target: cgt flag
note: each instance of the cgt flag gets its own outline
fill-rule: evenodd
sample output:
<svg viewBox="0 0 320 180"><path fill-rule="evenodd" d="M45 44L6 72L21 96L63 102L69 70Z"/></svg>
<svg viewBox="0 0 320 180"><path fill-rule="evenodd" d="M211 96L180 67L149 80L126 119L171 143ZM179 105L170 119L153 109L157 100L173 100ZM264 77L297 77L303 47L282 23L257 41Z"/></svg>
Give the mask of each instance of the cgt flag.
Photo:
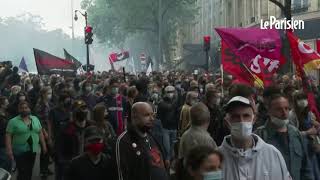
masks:
<svg viewBox="0 0 320 180"><path fill-rule="evenodd" d="M308 73L313 70L318 69L320 69L320 57L319 53L315 51L308 45L302 41L297 38L292 32L287 32L288 39L290 43L291 50L294 62L297 66L301 67L307 73Z"/></svg>
<svg viewBox="0 0 320 180"><path fill-rule="evenodd" d="M43 75L59 74L65 76L74 76L76 75L76 71L77 69L73 62L57 57L48 53L34 48L34 52L35 60L38 72L38 74Z"/></svg>
<svg viewBox="0 0 320 180"><path fill-rule="evenodd" d="M307 95L308 99L308 105L311 111L316 115L318 121L320 121L320 114L317 108L316 102L315 100L315 96L312 90L311 80L308 78L307 74L312 70L316 69L320 69L320 55L302 41L297 38L291 31L287 31L287 35L290 45L292 57L297 69L297 71L302 79L302 83L304 91Z"/></svg>
<svg viewBox="0 0 320 180"><path fill-rule="evenodd" d="M282 49L280 34L275 30L269 30L271 29L263 30L255 28L217 28L216 31L220 36L222 40L222 59L224 66L225 70L230 73L237 77L241 81L249 83L252 85L257 85L261 87L266 87L272 85L272 76L285 62L285 58L281 54L281 47ZM227 62L224 60L230 60ZM246 73L242 72L246 70ZM228 57L227 59L223 57Z"/></svg>
<svg viewBox="0 0 320 180"><path fill-rule="evenodd" d="M81 67L82 63L79 61L69 53L68 53L66 49L62 49L64 50L64 53L65 59L70 61L74 63L74 64L77 69Z"/></svg>

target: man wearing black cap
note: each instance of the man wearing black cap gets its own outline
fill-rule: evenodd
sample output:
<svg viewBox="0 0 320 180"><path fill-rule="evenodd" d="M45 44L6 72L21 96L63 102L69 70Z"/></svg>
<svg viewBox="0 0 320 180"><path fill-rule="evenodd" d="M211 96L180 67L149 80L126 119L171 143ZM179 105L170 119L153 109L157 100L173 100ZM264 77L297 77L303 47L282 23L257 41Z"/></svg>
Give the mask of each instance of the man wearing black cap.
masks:
<svg viewBox="0 0 320 180"><path fill-rule="evenodd" d="M280 152L273 146L264 142L260 137L252 133L252 129L254 121L254 108L250 100L241 96L234 96L227 104L225 108L226 113L225 120L231 131L231 135L226 136L219 149L221 153L223 153L225 160L223 164L224 179L232 179L236 180L241 179L268 179L287 180L291 179L284 160Z"/></svg>
<svg viewBox="0 0 320 180"><path fill-rule="evenodd" d="M85 152L81 155L73 159L67 172L66 180L91 180L89 179L96 180L115 180L116 178L115 174L116 170L112 167L111 158L102 153L104 149L105 144L103 141L103 135L99 128L95 126L91 126L86 128L84 134L85 144L84 148Z"/></svg>

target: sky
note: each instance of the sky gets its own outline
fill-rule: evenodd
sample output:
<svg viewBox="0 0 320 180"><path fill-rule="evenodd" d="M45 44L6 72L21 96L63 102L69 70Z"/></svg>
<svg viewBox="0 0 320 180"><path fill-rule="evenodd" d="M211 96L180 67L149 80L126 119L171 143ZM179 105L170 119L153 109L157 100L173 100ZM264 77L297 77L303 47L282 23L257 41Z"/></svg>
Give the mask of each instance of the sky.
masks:
<svg viewBox="0 0 320 180"><path fill-rule="evenodd" d="M24 13L28 12L32 14L42 16L44 23L44 29L52 30L61 28L67 34L71 36L72 32L71 27L72 23L71 6L71 0L0 0L0 17L3 18L7 17L20 15ZM74 26L75 36L83 36L83 28L85 24L84 18L78 14L79 20L74 22ZM81 0L73 0L74 11L76 9L81 10L81 5L80 7Z"/></svg>

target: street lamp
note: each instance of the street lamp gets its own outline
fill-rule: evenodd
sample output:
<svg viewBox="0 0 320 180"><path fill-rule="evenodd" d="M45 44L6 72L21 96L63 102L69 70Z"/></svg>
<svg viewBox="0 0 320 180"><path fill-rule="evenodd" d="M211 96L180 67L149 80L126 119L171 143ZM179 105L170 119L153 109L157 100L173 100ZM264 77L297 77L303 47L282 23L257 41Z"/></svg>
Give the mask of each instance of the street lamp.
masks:
<svg viewBox="0 0 320 180"><path fill-rule="evenodd" d="M87 12L83 13L81 11L77 10L75 10L75 14L74 19L76 22L78 19L77 12L81 14L85 19L85 27L86 25L84 33L85 35L85 40L87 52L87 56L86 69L87 73L89 73L89 62L90 64L89 57L89 43L86 43L86 34L87 36L86 30L88 26L87 17Z"/></svg>

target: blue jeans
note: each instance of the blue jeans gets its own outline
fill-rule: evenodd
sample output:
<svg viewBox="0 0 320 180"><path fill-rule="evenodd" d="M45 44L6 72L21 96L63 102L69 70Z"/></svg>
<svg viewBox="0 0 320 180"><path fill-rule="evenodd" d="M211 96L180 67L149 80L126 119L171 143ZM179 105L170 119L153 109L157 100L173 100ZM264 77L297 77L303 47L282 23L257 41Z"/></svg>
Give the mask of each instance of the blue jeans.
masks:
<svg viewBox="0 0 320 180"><path fill-rule="evenodd" d="M7 156L5 148L0 148L0 168L2 168L9 172L11 172L12 164L12 163L8 156Z"/></svg>
<svg viewBox="0 0 320 180"><path fill-rule="evenodd" d="M163 129L164 135L163 133L164 142L164 146L167 153L165 153L169 156L164 158L167 160L170 160L174 158L174 144L177 138L177 130L173 130Z"/></svg>

